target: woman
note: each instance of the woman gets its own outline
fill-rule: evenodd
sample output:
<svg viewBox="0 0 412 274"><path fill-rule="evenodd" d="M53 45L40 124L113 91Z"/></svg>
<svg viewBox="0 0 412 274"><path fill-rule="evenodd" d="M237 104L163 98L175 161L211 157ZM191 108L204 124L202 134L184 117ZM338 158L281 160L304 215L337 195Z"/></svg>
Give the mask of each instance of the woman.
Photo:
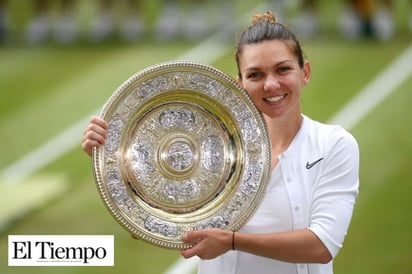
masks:
<svg viewBox="0 0 412 274"><path fill-rule="evenodd" d="M258 210L246 225L238 232L234 232L212 229L193 231L182 236L184 242L193 243L193 247L181 251L182 256L186 258L197 256L202 259L199 266L199 273L234 273L238 274L295 273L333 273L332 262L341 247L349 225L358 192L358 177L359 155L357 143L351 135L339 126L326 125L312 120L301 113L300 101L302 88L310 81L310 63L304 60L300 44L293 33L278 22L271 12L254 15L251 25L239 36L236 54L239 84L247 91L254 103L263 115L269 132L272 149L272 173L267 192ZM98 146L104 143L107 124L95 116L84 133L83 148L90 155L92 146Z"/></svg>

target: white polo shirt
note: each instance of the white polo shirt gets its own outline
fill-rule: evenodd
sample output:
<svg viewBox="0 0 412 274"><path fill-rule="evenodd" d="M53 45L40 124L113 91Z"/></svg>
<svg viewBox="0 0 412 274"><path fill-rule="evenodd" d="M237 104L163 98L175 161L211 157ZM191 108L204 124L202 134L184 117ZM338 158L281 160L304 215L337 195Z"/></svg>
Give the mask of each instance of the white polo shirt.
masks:
<svg viewBox="0 0 412 274"><path fill-rule="evenodd" d="M279 163L272 173L267 192L261 204L254 215L239 232L256 233L277 232L308 228L315 233L328 249L334 258L342 246L351 218L359 187L359 151L357 143L350 133L339 126L321 124L303 115L303 121L300 129L287 150L279 158ZM333 274L332 262L325 264L299 264L287 263L239 251L230 251L212 260L200 260L198 274L210 274L214 273L225 274Z"/></svg>

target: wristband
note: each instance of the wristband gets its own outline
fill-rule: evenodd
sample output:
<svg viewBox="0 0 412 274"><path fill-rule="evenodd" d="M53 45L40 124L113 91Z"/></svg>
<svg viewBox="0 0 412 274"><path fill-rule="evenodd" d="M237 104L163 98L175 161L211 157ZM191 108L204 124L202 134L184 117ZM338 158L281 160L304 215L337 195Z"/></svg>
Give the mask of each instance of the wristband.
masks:
<svg viewBox="0 0 412 274"><path fill-rule="evenodd" d="M233 230L232 233L232 250L235 250L235 230Z"/></svg>

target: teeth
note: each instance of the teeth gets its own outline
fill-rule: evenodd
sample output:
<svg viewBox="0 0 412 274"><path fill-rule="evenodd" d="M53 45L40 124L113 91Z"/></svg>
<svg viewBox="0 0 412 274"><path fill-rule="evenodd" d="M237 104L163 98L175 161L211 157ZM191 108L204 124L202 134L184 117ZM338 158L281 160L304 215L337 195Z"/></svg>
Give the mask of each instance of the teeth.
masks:
<svg viewBox="0 0 412 274"><path fill-rule="evenodd" d="M285 97L283 96L278 96L274 97L266 98L267 101L272 102L277 102Z"/></svg>

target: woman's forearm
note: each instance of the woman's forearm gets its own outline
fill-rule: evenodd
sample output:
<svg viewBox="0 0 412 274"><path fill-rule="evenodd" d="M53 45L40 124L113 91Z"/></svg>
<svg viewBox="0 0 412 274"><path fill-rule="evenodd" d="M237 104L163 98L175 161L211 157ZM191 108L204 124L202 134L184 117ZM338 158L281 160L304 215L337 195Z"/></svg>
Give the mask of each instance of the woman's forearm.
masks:
<svg viewBox="0 0 412 274"><path fill-rule="evenodd" d="M251 234L235 233L234 238L236 251L238 250L254 254L260 256L267 257L282 261L294 263L328 263L332 258L332 256L325 246L315 234L310 229L303 229L294 231L268 234Z"/></svg>

